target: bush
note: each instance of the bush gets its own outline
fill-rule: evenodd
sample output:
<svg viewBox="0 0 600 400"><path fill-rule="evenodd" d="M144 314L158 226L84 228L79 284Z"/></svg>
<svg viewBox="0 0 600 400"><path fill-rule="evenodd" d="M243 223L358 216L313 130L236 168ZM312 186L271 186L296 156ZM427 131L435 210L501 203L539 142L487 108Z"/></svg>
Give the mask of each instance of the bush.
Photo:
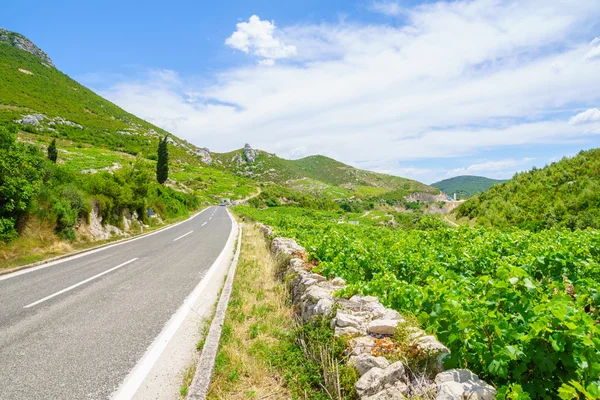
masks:
<svg viewBox="0 0 600 400"><path fill-rule="evenodd" d="M16 141L16 131L14 127L10 129L0 126L0 162L0 217L1 221L0 234L4 241L13 237L16 222L28 208L32 200L39 192L44 174L43 159L40 150L33 146L26 146Z"/></svg>

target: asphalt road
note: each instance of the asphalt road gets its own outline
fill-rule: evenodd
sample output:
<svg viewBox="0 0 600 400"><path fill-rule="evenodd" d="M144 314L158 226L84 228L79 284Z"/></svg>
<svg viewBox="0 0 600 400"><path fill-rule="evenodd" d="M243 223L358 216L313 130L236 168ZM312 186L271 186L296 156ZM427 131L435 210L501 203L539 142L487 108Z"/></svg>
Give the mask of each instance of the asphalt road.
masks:
<svg viewBox="0 0 600 400"><path fill-rule="evenodd" d="M155 234L44 268L20 274L0 276L0 399L102 399L110 397L161 331L165 324L197 285L224 248L233 226L225 207L212 207L190 220Z"/></svg>

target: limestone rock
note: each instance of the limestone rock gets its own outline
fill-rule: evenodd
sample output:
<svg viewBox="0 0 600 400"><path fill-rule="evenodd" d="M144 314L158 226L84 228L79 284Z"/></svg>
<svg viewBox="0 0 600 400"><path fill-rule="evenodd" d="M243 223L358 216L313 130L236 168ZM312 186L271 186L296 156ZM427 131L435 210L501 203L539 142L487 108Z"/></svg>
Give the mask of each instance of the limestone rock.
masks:
<svg viewBox="0 0 600 400"><path fill-rule="evenodd" d="M337 277L331 281L332 285L339 287L347 286L346 285L346 283L343 278Z"/></svg>
<svg viewBox="0 0 600 400"><path fill-rule="evenodd" d="M52 61L49 56L28 39L20 34L13 32L0 28L0 42L5 43L34 55L39 58L45 63L54 66Z"/></svg>
<svg viewBox="0 0 600 400"><path fill-rule="evenodd" d="M260 232L267 238L270 238L274 233L273 229L270 226L260 223L258 224Z"/></svg>
<svg viewBox="0 0 600 400"><path fill-rule="evenodd" d="M362 397L361 400L398 400L405 399L409 389L408 385L400 381L388 386L381 391L371 396Z"/></svg>
<svg viewBox="0 0 600 400"><path fill-rule="evenodd" d="M336 316L333 321L335 326L344 327L350 326L358 330L364 329L364 323L362 319L347 313L341 310L337 310Z"/></svg>
<svg viewBox="0 0 600 400"><path fill-rule="evenodd" d="M276 255L286 255L290 256L305 253L305 249L297 244L293 239L277 237L278 238L274 238L271 244L271 251Z"/></svg>
<svg viewBox="0 0 600 400"><path fill-rule="evenodd" d="M368 371L364 374L361 377L355 384L355 388L359 396L366 396L374 394L378 392L382 385L383 368L373 367Z"/></svg>
<svg viewBox="0 0 600 400"><path fill-rule="evenodd" d="M34 114L30 115L25 115L20 122L22 125L27 126L27 125L34 126L40 126L41 121L43 121L47 117L43 114Z"/></svg>
<svg viewBox="0 0 600 400"><path fill-rule="evenodd" d="M375 338L371 336L363 336L351 340L349 343L350 349L351 349L350 354L351 355L357 356L361 354L371 354L371 350L375 345Z"/></svg>
<svg viewBox="0 0 600 400"><path fill-rule="evenodd" d="M365 396L372 395L378 392L387 385L393 385L397 382L402 382L406 381L405 370L402 362L398 361L383 369L377 367L373 367L360 378L355 385L355 388L359 396Z"/></svg>
<svg viewBox="0 0 600 400"><path fill-rule="evenodd" d="M350 359L350 364L354 366L358 373L362 376L372 368L377 367L382 369L386 368L390 365L388 360L384 357L375 357L369 354L364 354L364 353L357 356L352 356Z"/></svg>
<svg viewBox="0 0 600 400"><path fill-rule="evenodd" d="M259 154L260 153L256 150L252 149L250 145L247 142L244 147L244 155L247 162L252 163L255 161Z"/></svg>
<svg viewBox="0 0 600 400"><path fill-rule="evenodd" d="M359 336L364 333L353 327L349 326L343 327L335 326L334 331L334 336L342 336L355 337Z"/></svg>
<svg viewBox="0 0 600 400"><path fill-rule="evenodd" d="M454 369L440 373L436 376L435 381L438 391L436 400L458 400L466 398L477 400L491 400L495 398L496 393L496 389L484 381L480 380L478 376L474 374L470 371L465 369Z"/></svg>
<svg viewBox="0 0 600 400"><path fill-rule="evenodd" d="M399 321L398 320L379 319L371 321L368 325L368 332L370 333L382 335L388 335L393 336L396 332Z"/></svg>
<svg viewBox="0 0 600 400"><path fill-rule="evenodd" d="M331 311L335 302L328 298L323 298L322 300L321 298L313 308L314 314L325 315L329 314Z"/></svg>
<svg viewBox="0 0 600 400"><path fill-rule="evenodd" d="M327 281L327 278L321 275L315 273L311 273L313 274L310 274L310 278L311 278L317 281L322 282Z"/></svg>
<svg viewBox="0 0 600 400"><path fill-rule="evenodd" d="M212 164L212 157L210 152L208 148L191 148L190 147L189 152L199 157L203 163L207 164L208 165Z"/></svg>

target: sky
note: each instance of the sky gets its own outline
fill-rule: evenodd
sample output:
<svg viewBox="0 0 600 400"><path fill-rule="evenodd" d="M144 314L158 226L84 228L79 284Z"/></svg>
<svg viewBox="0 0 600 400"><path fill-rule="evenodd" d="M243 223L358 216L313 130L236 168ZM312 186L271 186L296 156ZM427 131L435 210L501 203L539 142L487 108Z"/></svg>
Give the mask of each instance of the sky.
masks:
<svg viewBox="0 0 600 400"><path fill-rule="evenodd" d="M171 1L116 1L88 2L65 0L57 2L23 0L0 5L0 27L24 34L51 56L57 68L120 106L198 146L225 153L249 143L254 147L291 159L319 153L360 168L412 178L427 183L465 174L507 179L516 172L545 165L585 149L600 147L600 0L536 0L400 1L389 0Z"/></svg>

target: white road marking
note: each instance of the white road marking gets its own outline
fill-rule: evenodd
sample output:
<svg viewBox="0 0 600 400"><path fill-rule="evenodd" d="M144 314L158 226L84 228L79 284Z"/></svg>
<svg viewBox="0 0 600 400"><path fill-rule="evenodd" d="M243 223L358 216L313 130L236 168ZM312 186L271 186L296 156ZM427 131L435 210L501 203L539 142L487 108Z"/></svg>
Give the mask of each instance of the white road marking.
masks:
<svg viewBox="0 0 600 400"><path fill-rule="evenodd" d="M110 269L91 277L71 286L61 290L53 294L43 298L35 302L25 306L24 308L29 308L39 304L52 298L76 288L95 279L113 271L126 265L138 260L138 258L134 258L130 260Z"/></svg>
<svg viewBox="0 0 600 400"><path fill-rule="evenodd" d="M205 226L207 223L208 222L204 222L201 226Z"/></svg>
<svg viewBox="0 0 600 400"><path fill-rule="evenodd" d="M225 257L231 256L227 252L228 244L236 239L235 219L228 213L232 223L230 234L226 244L220 254L199 283L189 296L185 299L183 304L171 318L157 337L133 369L125 379L120 387L111 397L114 400L128 400L133 397L160 356L171 340L206 287L209 283L216 270Z"/></svg>
<svg viewBox="0 0 600 400"><path fill-rule="evenodd" d="M193 231L193 230L173 240L174 241L176 241L194 232Z"/></svg>
<svg viewBox="0 0 600 400"><path fill-rule="evenodd" d="M151 233L120 242L111 245L75 255L73 256L54 261L38 266L25 269L4 275L0 276L0 281L5 280L29 273L52 266L80 258L118 246L135 241L144 239L151 236L164 232L181 224L186 223L209 209L208 207L184 221L179 222Z"/></svg>

